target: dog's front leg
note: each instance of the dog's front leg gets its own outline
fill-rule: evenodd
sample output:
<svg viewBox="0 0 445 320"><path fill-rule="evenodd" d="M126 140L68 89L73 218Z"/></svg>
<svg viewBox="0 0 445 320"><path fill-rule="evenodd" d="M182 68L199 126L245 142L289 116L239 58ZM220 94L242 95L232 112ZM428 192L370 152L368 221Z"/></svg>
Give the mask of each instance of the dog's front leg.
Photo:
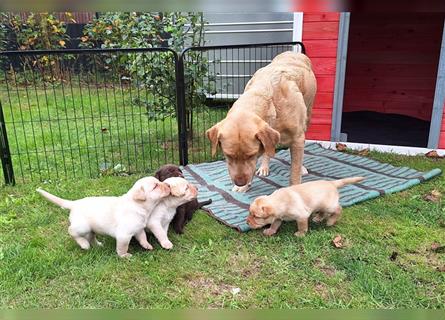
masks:
<svg viewBox="0 0 445 320"><path fill-rule="evenodd" d="M119 257L125 258L129 258L132 256L128 251L129 244L132 237L132 236L125 235L121 235L116 237L116 250Z"/></svg>
<svg viewBox="0 0 445 320"><path fill-rule="evenodd" d="M143 229L135 235L135 237L142 247L147 250L153 250L153 249L152 245L148 242L146 234L144 229Z"/></svg>
<svg viewBox="0 0 445 320"><path fill-rule="evenodd" d="M264 230L263 233L263 234L267 236L270 236L275 235L282 223L282 222L283 221L278 219L274 221L269 228Z"/></svg>
<svg viewBox="0 0 445 320"><path fill-rule="evenodd" d="M169 239L168 240L167 231L169 229L165 229L158 223L152 225L150 225L149 228L163 248L168 250L172 248L174 246L173 245Z"/></svg>
<svg viewBox="0 0 445 320"><path fill-rule="evenodd" d="M290 146L291 162L291 166L290 185L295 185L301 183L301 173L303 161L304 149L305 136L303 132Z"/></svg>
<svg viewBox="0 0 445 320"><path fill-rule="evenodd" d="M259 168L256 172L257 175L260 176L268 176L270 172L269 169L270 157L265 154L262 157L261 164Z"/></svg>

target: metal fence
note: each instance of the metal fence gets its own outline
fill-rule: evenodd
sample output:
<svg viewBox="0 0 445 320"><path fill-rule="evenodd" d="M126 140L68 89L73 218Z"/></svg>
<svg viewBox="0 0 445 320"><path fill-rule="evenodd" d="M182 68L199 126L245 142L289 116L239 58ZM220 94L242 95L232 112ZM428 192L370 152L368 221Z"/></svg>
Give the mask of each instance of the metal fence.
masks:
<svg viewBox="0 0 445 320"><path fill-rule="evenodd" d="M227 112L235 100L243 93L245 86L255 72L270 63L275 56L286 51L306 52L302 42L284 42L282 43L270 43L238 45L192 47L185 49L181 54L186 70L188 65L196 65L199 61L207 63L207 74L203 77L185 77L185 108L188 143L188 160L193 163L212 160L211 153L211 148L203 132L225 117ZM201 92L195 90L196 86L206 88L204 101L200 97ZM222 154L218 153L217 158L222 158Z"/></svg>
<svg viewBox="0 0 445 320"><path fill-rule="evenodd" d="M231 104L242 92L245 85L256 70L267 64L279 53L289 50L305 51L302 42L189 48L179 54L169 48L64 50L52 51L4 52L0 54L0 63L3 71L0 77L0 148L3 178L7 184L37 180L41 181L53 179L84 177L154 171L161 165L167 163L183 164L211 160L210 149L205 137L205 130L224 117Z"/></svg>

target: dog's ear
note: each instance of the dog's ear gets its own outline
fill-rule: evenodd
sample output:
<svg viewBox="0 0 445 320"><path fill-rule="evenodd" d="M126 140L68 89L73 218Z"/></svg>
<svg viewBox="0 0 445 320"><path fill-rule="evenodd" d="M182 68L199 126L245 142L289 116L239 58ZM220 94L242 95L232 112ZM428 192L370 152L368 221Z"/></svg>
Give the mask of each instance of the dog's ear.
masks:
<svg viewBox="0 0 445 320"><path fill-rule="evenodd" d="M183 192L182 188L181 188L178 186L172 186L171 184L170 188L171 194L172 195L175 197L179 197L184 196L185 193Z"/></svg>
<svg viewBox="0 0 445 320"><path fill-rule="evenodd" d="M132 195L133 200L138 201L144 201L146 200L146 196L144 187L142 186L141 186L136 190L134 191L133 196Z"/></svg>
<svg viewBox="0 0 445 320"><path fill-rule="evenodd" d="M275 155L275 148L278 143L280 139L280 133L272 128L267 124L261 129L261 130L256 133L256 137L262 144L264 148L265 152L267 156L272 157Z"/></svg>
<svg viewBox="0 0 445 320"><path fill-rule="evenodd" d="M210 140L212 148L211 149L212 156L216 156L215 155L217 151L217 147L219 143L218 132L219 134L219 123L218 123L206 131L206 135L209 140Z"/></svg>
<svg viewBox="0 0 445 320"><path fill-rule="evenodd" d="M162 181L161 178L161 170L159 170L155 173L154 177L160 181Z"/></svg>

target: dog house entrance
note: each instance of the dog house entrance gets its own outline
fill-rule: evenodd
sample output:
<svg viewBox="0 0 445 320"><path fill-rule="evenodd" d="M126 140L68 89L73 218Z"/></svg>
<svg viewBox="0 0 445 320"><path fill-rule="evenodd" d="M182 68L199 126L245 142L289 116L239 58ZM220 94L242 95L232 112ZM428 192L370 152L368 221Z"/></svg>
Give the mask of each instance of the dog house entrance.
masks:
<svg viewBox="0 0 445 320"><path fill-rule="evenodd" d="M341 132L343 141L392 145L427 147L437 74L444 19L444 14L419 13L413 14L373 14L351 13L350 18L348 46Z"/></svg>

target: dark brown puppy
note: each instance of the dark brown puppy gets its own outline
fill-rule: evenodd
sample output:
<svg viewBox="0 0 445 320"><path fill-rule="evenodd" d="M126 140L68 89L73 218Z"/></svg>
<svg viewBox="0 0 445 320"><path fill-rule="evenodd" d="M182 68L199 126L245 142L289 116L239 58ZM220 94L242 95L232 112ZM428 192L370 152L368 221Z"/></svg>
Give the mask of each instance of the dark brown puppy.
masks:
<svg viewBox="0 0 445 320"><path fill-rule="evenodd" d="M176 213L171 223L173 226L173 228L177 234L182 234L184 226L191 220L195 211L201 208L205 205L209 204L213 201L210 199L203 202L199 202L195 199L180 206L176 209ZM168 178L173 177L182 177L183 179L183 174L179 167L171 164L167 164L159 168L155 174L155 177L161 182Z"/></svg>

